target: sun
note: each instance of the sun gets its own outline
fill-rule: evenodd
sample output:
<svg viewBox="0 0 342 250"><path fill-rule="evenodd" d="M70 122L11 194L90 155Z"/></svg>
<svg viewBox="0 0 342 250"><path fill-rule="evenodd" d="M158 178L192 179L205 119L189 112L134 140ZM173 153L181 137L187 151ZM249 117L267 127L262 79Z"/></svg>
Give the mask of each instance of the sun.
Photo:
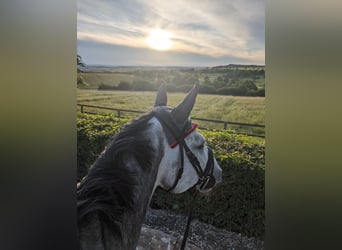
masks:
<svg viewBox="0 0 342 250"><path fill-rule="evenodd" d="M160 29L153 29L150 34L148 38L147 37L147 42L150 47L154 49L163 51L166 50L170 49L172 45L171 34L168 32L164 30Z"/></svg>

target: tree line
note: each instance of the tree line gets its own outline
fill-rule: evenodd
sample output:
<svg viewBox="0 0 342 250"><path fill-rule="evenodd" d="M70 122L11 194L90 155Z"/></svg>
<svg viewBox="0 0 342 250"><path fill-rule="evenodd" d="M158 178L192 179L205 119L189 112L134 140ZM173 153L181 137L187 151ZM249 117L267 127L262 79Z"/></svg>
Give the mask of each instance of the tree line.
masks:
<svg viewBox="0 0 342 250"><path fill-rule="evenodd" d="M121 90L144 91L156 91L161 83L166 83L170 92L186 92L196 83L200 83L200 93L211 94L241 96L265 96L264 84L260 87L257 86L256 81L261 78L264 79L264 70L239 70L227 71L223 74L217 74L192 71L181 72L176 70L171 72L159 71L145 71L132 73L134 77L131 82L125 81L120 81L118 85L114 86L103 84L99 85L98 89L103 90Z"/></svg>
<svg viewBox="0 0 342 250"><path fill-rule="evenodd" d="M115 86L103 83L98 86L98 90L115 90L148 91L156 91L162 83L166 83L168 87L168 92L187 92L196 83L200 83L200 93L207 94L242 96L265 96L265 86L264 82L265 78L265 71L263 66L253 65L232 65L220 66L209 68L196 69L192 68L182 69L184 68L176 69L154 70L131 70L133 71L128 73L133 75L133 79L131 82L122 80ZM77 65L78 71L77 82L78 86L82 86L83 82L82 76L78 73L82 72L79 67L84 67L85 64L82 60L81 56L77 55Z"/></svg>

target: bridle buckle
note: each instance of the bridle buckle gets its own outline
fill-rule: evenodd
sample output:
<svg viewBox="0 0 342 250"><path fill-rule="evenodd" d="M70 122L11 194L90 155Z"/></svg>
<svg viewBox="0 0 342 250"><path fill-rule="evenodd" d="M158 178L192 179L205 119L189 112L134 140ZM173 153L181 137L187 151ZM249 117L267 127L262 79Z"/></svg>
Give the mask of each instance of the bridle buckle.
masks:
<svg viewBox="0 0 342 250"><path fill-rule="evenodd" d="M209 182L211 178L210 176L205 176L199 179L200 184L199 185L199 189L202 190L206 187Z"/></svg>

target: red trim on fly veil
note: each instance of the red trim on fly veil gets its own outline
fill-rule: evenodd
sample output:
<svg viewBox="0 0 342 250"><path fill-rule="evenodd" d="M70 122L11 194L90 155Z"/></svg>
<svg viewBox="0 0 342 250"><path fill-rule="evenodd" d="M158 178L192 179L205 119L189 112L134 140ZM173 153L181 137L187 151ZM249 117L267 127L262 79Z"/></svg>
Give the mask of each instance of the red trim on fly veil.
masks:
<svg viewBox="0 0 342 250"><path fill-rule="evenodd" d="M193 132L198 126L198 124L194 123L192 123L192 127L185 133L184 138ZM175 140L174 142L170 144L170 147L173 148L177 146L178 144L179 143Z"/></svg>

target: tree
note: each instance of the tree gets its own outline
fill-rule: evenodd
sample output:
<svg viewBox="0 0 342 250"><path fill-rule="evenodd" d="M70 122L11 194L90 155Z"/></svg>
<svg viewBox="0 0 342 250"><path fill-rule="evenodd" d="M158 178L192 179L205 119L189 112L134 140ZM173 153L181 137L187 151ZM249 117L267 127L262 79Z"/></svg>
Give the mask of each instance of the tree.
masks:
<svg viewBox="0 0 342 250"><path fill-rule="evenodd" d="M247 89L248 90L254 90L254 91L258 90L257 86L255 85L255 81L251 80L246 80L239 84L239 87L243 87Z"/></svg>
<svg viewBox="0 0 342 250"><path fill-rule="evenodd" d="M225 86L225 84L224 80L222 76L218 76L213 82L214 87L217 89L219 89Z"/></svg>
<svg viewBox="0 0 342 250"><path fill-rule="evenodd" d="M77 54L77 72L82 72L79 67L84 67L85 65L86 64L82 61L82 57L81 56Z"/></svg>
<svg viewBox="0 0 342 250"><path fill-rule="evenodd" d="M129 82L125 81L120 81L117 87L118 90L130 90L131 88L131 84Z"/></svg>
<svg viewBox="0 0 342 250"><path fill-rule="evenodd" d="M79 73L83 71L78 68L80 67L84 67L85 65L82 61L82 60L81 56L77 54L77 86L79 87L83 85L84 85L84 81L82 77Z"/></svg>
<svg viewBox="0 0 342 250"><path fill-rule="evenodd" d="M77 66L81 66L84 67L85 65L84 61L83 63L82 61L82 57L81 56L77 54Z"/></svg>
<svg viewBox="0 0 342 250"><path fill-rule="evenodd" d="M204 78L204 84L209 86L210 84L211 86L211 82L210 79L208 75L207 74Z"/></svg>
<svg viewBox="0 0 342 250"><path fill-rule="evenodd" d="M199 88L199 93L212 94L216 94L217 92L215 88L215 87L208 85L201 85L200 90Z"/></svg>

